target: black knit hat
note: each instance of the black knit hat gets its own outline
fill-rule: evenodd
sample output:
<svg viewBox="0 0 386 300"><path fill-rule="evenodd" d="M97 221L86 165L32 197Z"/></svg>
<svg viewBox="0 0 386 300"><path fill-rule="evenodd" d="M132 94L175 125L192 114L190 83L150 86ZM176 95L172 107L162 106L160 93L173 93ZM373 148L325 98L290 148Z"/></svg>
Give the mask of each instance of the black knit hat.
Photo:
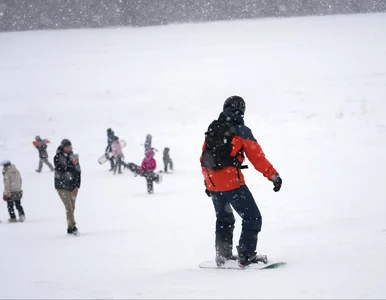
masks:
<svg viewBox="0 0 386 300"><path fill-rule="evenodd" d="M227 98L225 102L224 103L223 110L226 111L232 111L236 112L237 111L242 113L243 115L245 112L246 106L245 102L243 98L239 96L232 96L228 98Z"/></svg>
<svg viewBox="0 0 386 300"><path fill-rule="evenodd" d="M70 140L68 139L63 139L61 143L61 147L63 147L63 148L67 146L72 146L72 144Z"/></svg>

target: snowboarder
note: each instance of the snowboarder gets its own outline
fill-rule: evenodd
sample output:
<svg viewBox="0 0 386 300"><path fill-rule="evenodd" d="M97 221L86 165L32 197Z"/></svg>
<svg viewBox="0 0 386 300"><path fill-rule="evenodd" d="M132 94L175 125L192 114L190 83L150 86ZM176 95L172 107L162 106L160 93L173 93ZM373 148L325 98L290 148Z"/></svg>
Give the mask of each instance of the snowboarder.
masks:
<svg viewBox="0 0 386 300"><path fill-rule="evenodd" d="M118 174L122 174L122 167L124 155L123 154L119 139L116 135L114 138L114 141L111 146L113 155L114 155L115 161L114 176L116 173L118 169Z"/></svg>
<svg viewBox="0 0 386 300"><path fill-rule="evenodd" d="M170 148L166 147L166 149L165 147L163 153L164 171L166 173L168 173L168 169L169 167L172 172L173 170L173 162L171 158L170 157Z"/></svg>
<svg viewBox="0 0 386 300"><path fill-rule="evenodd" d="M47 165L50 169L52 171L54 171L54 167L52 165L48 160L47 145L48 143L49 145L50 141L46 139L41 139L41 137L40 136L36 136L34 141L33 144L35 146L39 153L39 163L38 168L36 171L36 172L41 173L43 167L43 163Z"/></svg>
<svg viewBox="0 0 386 300"><path fill-rule="evenodd" d="M7 202L8 211L10 217L9 222L18 222L15 214L14 205L18 211L19 221L22 222L25 220L25 215L23 207L21 205L21 200L23 195L22 186L22 181L20 173L16 167L10 161L6 160L1 163L3 167L2 171L4 180L4 185L3 200Z"/></svg>
<svg viewBox="0 0 386 300"><path fill-rule="evenodd" d="M144 143L145 152L145 156L147 152L147 151L151 149L152 149L152 136L151 134L147 134L146 136L145 145Z"/></svg>
<svg viewBox="0 0 386 300"><path fill-rule="evenodd" d="M107 131L107 146L105 152L107 153L112 152L112 147L111 149L112 144L114 141L115 134L113 130L110 128L108 128ZM110 159L110 165L111 167L109 171L114 171L115 167L115 162L114 157L113 155Z"/></svg>
<svg viewBox="0 0 386 300"><path fill-rule="evenodd" d="M74 216L76 200L81 183L81 170L78 155L74 155L71 142L67 139L63 139L57 150L56 155L54 158L55 172L55 187L65 207L67 220L67 234L72 234L77 235L78 233Z"/></svg>
<svg viewBox="0 0 386 300"><path fill-rule="evenodd" d="M154 158L155 154L154 150L150 149L146 152L146 156L143 160L139 171L140 175L146 178L147 184L147 190L149 194L153 194L154 192L153 186L153 182L160 183L160 181L162 177L159 175L154 173L154 172L156 168L156 161Z"/></svg>
<svg viewBox="0 0 386 300"><path fill-rule="evenodd" d="M217 120L211 123L207 131L202 155L200 159L202 167L202 173L204 177L207 195L212 198L216 214L216 236L215 240L216 254L216 262L219 267L228 260L237 259L241 268L257 262L256 250L258 237L262 224L262 217L253 197L245 182L241 169L247 168L243 165L245 153L254 167L273 183L275 192L279 191L283 181L270 162L266 159L262 149L254 137L250 129L244 125L245 102L240 96L232 96L225 101L222 112ZM232 253L233 247L233 233L235 220L231 206L242 217L242 231L238 247L238 258L234 257Z"/></svg>

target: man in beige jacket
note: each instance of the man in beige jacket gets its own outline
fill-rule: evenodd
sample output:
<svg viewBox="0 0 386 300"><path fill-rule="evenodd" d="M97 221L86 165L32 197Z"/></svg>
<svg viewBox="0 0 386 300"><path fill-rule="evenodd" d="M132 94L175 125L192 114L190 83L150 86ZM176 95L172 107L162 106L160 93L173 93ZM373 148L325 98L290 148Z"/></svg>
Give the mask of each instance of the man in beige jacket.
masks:
<svg viewBox="0 0 386 300"><path fill-rule="evenodd" d="M8 210L10 217L9 222L18 222L15 214L14 205L18 211L19 217L19 221L22 222L25 220L25 215L23 207L21 205L21 200L23 195L22 186L22 181L20 173L16 167L15 167L10 161L6 160L1 163L3 167L4 189L3 196L3 200L7 202Z"/></svg>

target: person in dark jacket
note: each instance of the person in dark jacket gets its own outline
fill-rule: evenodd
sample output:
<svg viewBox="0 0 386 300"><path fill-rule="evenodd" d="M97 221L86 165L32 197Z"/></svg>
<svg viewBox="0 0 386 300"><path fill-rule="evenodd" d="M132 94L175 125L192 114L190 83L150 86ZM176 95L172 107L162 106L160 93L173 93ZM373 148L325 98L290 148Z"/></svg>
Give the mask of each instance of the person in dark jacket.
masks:
<svg viewBox="0 0 386 300"><path fill-rule="evenodd" d="M166 149L165 147L163 153L164 171L166 173L168 173L169 167L172 172L173 170L173 161L170 156L170 148L166 147Z"/></svg>
<svg viewBox="0 0 386 300"><path fill-rule="evenodd" d="M55 172L55 187L65 207L67 220L67 233L77 235L78 233L74 216L76 199L78 194L78 191L81 185L81 170L78 155L74 155L71 142L67 139L63 139L57 150L56 155L54 158Z"/></svg>
<svg viewBox="0 0 386 300"><path fill-rule="evenodd" d="M36 136L34 141L33 144L35 146L39 153L39 165L37 170L36 171L36 172L41 173L43 167L43 163L47 165L50 169L52 171L54 171L54 167L52 165L48 160L47 145L51 142L47 139L43 139L39 136Z"/></svg>
<svg viewBox="0 0 386 300"><path fill-rule="evenodd" d="M218 121L223 124L227 125L234 134L231 143L231 153L228 155L233 159L233 163L218 169L208 168L203 158L206 150L206 140L203 146L203 154L200 159L202 167L202 171L205 181L207 195L212 198L216 214L216 236L215 240L216 250L216 262L219 267L229 260L235 259L232 253L233 245L233 234L235 219L232 210L232 206L242 218L242 231L238 247L237 246L239 265L243 267L259 261L256 252L258 237L262 224L262 218L253 196L247 186L241 170L246 155L257 171L273 183L275 192L279 191L282 184L282 180L278 173L272 165L266 158L259 144L253 135L251 129L244 125L245 102L240 96L232 96L226 100L223 107L223 111L220 115ZM238 164L232 164L237 160Z"/></svg>
<svg viewBox="0 0 386 300"><path fill-rule="evenodd" d="M114 141L115 135L114 131L110 128L108 128L107 131L107 146L105 152L108 153L112 152L112 145ZM108 171L114 171L115 169L115 159L113 155L110 159L110 163L111 169Z"/></svg>

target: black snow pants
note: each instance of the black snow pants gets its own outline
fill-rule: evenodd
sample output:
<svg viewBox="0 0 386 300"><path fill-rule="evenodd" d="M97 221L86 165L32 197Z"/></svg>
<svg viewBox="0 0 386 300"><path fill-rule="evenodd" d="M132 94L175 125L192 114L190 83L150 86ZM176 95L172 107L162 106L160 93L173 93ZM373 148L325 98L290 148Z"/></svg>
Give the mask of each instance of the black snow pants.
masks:
<svg viewBox="0 0 386 300"><path fill-rule="evenodd" d="M241 254L248 257L255 253L258 239L258 234L261 230L262 222L262 218L259 210L250 191L246 185L232 191L220 192L210 192L216 213L216 236L215 240L216 250L216 255L220 256L229 257L232 255L233 243L233 234L235 219L232 210L232 206L242 219L242 230L239 242L238 250L240 255Z"/></svg>
<svg viewBox="0 0 386 300"><path fill-rule="evenodd" d="M11 193L11 197L10 198L7 202L7 206L9 214L11 219L16 219L15 211L14 210L14 206L16 206L16 208L18 211L19 217L24 215L24 210L21 204L21 201L23 194L22 190L21 192L17 192Z"/></svg>
<svg viewBox="0 0 386 300"><path fill-rule="evenodd" d="M145 177L147 184L147 190L149 194L153 194L154 190L153 186L154 182L159 182L159 175L155 173L152 171L145 171L141 176Z"/></svg>
<svg viewBox="0 0 386 300"><path fill-rule="evenodd" d="M115 168L115 159L116 158L112 157L109 159L110 161L111 170L114 170Z"/></svg>

